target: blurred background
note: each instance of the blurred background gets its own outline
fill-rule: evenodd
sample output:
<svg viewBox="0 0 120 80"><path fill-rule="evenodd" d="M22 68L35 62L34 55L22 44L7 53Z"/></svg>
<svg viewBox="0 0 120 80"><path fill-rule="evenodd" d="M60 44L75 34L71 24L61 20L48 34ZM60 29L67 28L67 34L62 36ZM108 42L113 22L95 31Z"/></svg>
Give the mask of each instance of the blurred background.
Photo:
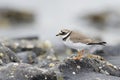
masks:
<svg viewBox="0 0 120 80"><path fill-rule="evenodd" d="M73 0L0 0L0 35L1 39L8 38L16 38L32 36L38 36L42 41L47 40L49 40L56 48L63 45L63 44L60 39L55 36L58 31L64 28L73 29L73 30L77 30L97 39L99 39L107 42L109 46L110 45L118 45L120 42L120 36L119 38L120 32L120 9L119 11L120 4L120 0Z"/></svg>

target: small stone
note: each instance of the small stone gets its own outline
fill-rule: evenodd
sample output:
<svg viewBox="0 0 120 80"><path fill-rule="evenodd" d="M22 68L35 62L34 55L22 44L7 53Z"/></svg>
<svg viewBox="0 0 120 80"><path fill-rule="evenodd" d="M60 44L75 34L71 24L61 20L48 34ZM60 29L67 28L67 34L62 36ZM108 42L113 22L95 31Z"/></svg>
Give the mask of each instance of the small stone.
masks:
<svg viewBox="0 0 120 80"><path fill-rule="evenodd" d="M25 75L26 78L29 78L28 75Z"/></svg>
<svg viewBox="0 0 120 80"><path fill-rule="evenodd" d="M13 74L12 76L8 76L11 78L14 78Z"/></svg>
<svg viewBox="0 0 120 80"><path fill-rule="evenodd" d="M101 65L99 68L100 69L102 69Z"/></svg>
<svg viewBox="0 0 120 80"><path fill-rule="evenodd" d="M47 56L47 59L52 59L52 56Z"/></svg>
<svg viewBox="0 0 120 80"><path fill-rule="evenodd" d="M30 48L34 48L34 45L30 44L29 44L25 47Z"/></svg>
<svg viewBox="0 0 120 80"><path fill-rule="evenodd" d="M13 47L16 48L19 46L19 43L15 42L14 44L13 42Z"/></svg>
<svg viewBox="0 0 120 80"><path fill-rule="evenodd" d="M20 64L17 63L13 63L14 66L18 66Z"/></svg>
<svg viewBox="0 0 120 80"><path fill-rule="evenodd" d="M77 67L79 70L81 68L78 64Z"/></svg>
<svg viewBox="0 0 120 80"><path fill-rule="evenodd" d="M5 55L2 53L0 53L0 57L3 57Z"/></svg>
<svg viewBox="0 0 120 80"><path fill-rule="evenodd" d="M73 72L71 73L74 75L77 73Z"/></svg>
<svg viewBox="0 0 120 80"><path fill-rule="evenodd" d="M47 77L45 75L45 80L47 80Z"/></svg>
<svg viewBox="0 0 120 80"><path fill-rule="evenodd" d="M0 64L3 64L3 62L0 58Z"/></svg>
<svg viewBox="0 0 120 80"><path fill-rule="evenodd" d="M117 69L117 66L112 66L116 69Z"/></svg>
<svg viewBox="0 0 120 80"><path fill-rule="evenodd" d="M47 41L44 41L43 46L45 49L49 49L52 48L52 44L49 40L45 40Z"/></svg>
<svg viewBox="0 0 120 80"><path fill-rule="evenodd" d="M105 70L105 74L109 75L110 74L106 71Z"/></svg>
<svg viewBox="0 0 120 80"><path fill-rule="evenodd" d="M95 78L95 80L102 80L99 78Z"/></svg>
<svg viewBox="0 0 120 80"><path fill-rule="evenodd" d="M55 57L53 57L52 60L55 61L58 59Z"/></svg>
<svg viewBox="0 0 120 80"><path fill-rule="evenodd" d="M54 63L50 63L49 66L50 67L54 67L56 65Z"/></svg>

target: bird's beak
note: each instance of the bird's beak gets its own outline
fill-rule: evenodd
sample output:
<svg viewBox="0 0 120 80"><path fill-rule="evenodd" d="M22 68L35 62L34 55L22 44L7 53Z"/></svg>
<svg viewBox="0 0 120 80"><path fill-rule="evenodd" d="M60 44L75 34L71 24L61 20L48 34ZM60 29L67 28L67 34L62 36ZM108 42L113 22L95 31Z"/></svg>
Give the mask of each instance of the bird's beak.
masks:
<svg viewBox="0 0 120 80"><path fill-rule="evenodd" d="M56 36L60 36L62 33L63 32L59 32Z"/></svg>
<svg viewBox="0 0 120 80"><path fill-rule="evenodd" d="M59 33L55 36L59 36L61 34Z"/></svg>

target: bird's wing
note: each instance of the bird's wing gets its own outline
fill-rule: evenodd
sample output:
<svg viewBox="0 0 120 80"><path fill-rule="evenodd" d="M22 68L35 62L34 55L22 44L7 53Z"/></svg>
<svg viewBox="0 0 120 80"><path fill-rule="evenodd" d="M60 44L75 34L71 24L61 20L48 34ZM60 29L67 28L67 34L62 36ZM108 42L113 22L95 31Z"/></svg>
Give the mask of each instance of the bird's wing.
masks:
<svg viewBox="0 0 120 80"><path fill-rule="evenodd" d="M80 42L86 44L96 42L94 40L81 33L77 32L72 32L70 38L74 43L76 43Z"/></svg>
<svg viewBox="0 0 120 80"><path fill-rule="evenodd" d="M87 35L85 35L81 33L76 32L72 32L70 38L72 41L72 42L77 43L79 43L77 42L83 43L87 45L105 45L106 43L107 42L98 41L86 36Z"/></svg>

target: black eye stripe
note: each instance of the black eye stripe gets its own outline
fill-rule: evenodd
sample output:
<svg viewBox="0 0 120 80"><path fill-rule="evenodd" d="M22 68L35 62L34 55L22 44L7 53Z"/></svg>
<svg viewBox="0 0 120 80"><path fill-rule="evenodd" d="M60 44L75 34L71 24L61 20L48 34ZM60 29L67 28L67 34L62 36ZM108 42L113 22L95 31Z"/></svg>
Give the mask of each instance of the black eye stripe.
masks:
<svg viewBox="0 0 120 80"><path fill-rule="evenodd" d="M64 35L68 33L62 32L61 35Z"/></svg>

